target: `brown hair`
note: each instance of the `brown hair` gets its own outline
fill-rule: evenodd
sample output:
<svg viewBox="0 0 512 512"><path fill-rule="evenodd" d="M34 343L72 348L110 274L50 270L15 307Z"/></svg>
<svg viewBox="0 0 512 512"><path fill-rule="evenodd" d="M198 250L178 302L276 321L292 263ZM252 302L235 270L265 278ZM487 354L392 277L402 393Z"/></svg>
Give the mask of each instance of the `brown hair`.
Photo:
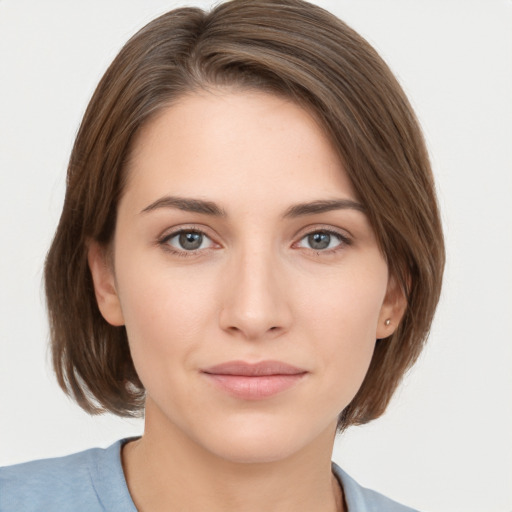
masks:
<svg viewBox="0 0 512 512"><path fill-rule="evenodd" d="M149 118L182 95L200 88L231 86L263 90L287 96L315 114L338 150L354 188L365 207L391 274L398 280L407 298L407 310L395 333L385 340L378 340L368 373L357 395L340 415L339 428L370 421L382 414L404 373L417 359L428 333L440 293L444 261L444 245L432 174L423 138L412 108L389 68L367 42L335 16L302 0L231 0L207 12L193 8L176 9L152 21L129 40L103 76L89 104L75 142L68 169L66 195L62 215L46 261L45 280L54 365L59 385L90 413L109 411L122 416L141 414L144 402L144 389L133 367L125 329L108 324L99 313L87 260L87 241L93 239L108 247L115 229L117 204L123 192L126 163L134 135Z"/></svg>

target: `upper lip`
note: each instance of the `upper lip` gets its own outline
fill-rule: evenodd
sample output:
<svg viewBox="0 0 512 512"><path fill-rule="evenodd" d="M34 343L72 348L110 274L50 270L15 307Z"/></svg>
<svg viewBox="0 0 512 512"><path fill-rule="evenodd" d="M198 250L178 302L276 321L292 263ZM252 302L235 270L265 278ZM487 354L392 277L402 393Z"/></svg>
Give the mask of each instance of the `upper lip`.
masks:
<svg viewBox="0 0 512 512"><path fill-rule="evenodd" d="M249 376L291 375L306 374L306 370L299 368L283 362L269 360L255 363L251 363L243 361L232 361L226 362L203 369L202 371L207 374L226 375Z"/></svg>

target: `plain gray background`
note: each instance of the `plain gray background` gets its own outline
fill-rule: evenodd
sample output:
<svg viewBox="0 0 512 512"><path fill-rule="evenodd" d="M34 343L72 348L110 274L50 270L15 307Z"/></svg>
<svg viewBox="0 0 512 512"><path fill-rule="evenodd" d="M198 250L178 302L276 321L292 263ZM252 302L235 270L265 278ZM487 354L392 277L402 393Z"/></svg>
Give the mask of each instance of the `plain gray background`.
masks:
<svg viewBox="0 0 512 512"><path fill-rule="evenodd" d="M370 425L349 430L335 447L334 459L362 483L427 512L508 512L512 511L512 339L510 324L512 313L512 4L510 0L326 0L315 2L343 18L373 44L394 70L414 105L425 132L437 181L447 241L448 263L442 299L426 351L397 394L385 416ZM105 446L121 437L141 433L143 423L105 416L90 418L57 389L47 357L47 330L41 281L43 260L58 220L63 198L67 160L81 116L99 78L126 39L155 16L184 3L159 0L46 1L0 0L0 465L69 453L93 446ZM199 1L192 4L207 7L211 2Z"/></svg>

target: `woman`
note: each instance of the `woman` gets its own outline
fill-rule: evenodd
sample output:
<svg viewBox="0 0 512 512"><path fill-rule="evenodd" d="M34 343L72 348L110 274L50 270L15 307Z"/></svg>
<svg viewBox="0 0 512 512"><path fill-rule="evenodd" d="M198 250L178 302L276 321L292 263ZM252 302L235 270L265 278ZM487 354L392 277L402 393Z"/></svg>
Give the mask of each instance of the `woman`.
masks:
<svg viewBox="0 0 512 512"><path fill-rule="evenodd" d="M87 411L146 416L142 438L122 440L105 450L90 450L64 458L13 466L0 472L0 510L261 510L390 511L411 510L360 486L330 461L335 432L381 416L401 378L419 356L439 297L444 259L442 236L431 171L421 133L409 103L386 65L363 39L331 14L299 0L259 1L234 0L205 13L197 9L177 9L148 24L126 44L103 77L87 109L71 155L64 209L46 264L45 280L52 333L53 362L60 385Z"/></svg>

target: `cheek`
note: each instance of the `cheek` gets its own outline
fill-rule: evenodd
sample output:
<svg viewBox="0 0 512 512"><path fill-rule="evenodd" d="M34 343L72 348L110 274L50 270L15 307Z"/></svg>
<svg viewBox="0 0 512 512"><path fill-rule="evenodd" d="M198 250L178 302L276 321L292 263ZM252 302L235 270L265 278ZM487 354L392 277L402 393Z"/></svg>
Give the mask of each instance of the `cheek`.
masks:
<svg viewBox="0 0 512 512"><path fill-rule="evenodd" d="M304 329L309 329L307 336L316 341L315 355L325 391L324 399L339 404L340 411L350 402L362 383L368 369L375 348L377 324L387 285L387 267L376 264L370 271L341 276L326 283L322 292L311 295L309 300L303 304L303 311L308 313L310 320Z"/></svg>
<svg viewBox="0 0 512 512"><path fill-rule="evenodd" d="M140 377L144 383L144 375L151 373L153 369L162 365L170 366L187 365L188 358L201 341L201 335L210 323L214 314L213 283L196 277L193 280L187 272L173 272L164 266L148 265L146 270L137 269L137 264L132 261L120 261L118 265L119 285L119 293L133 360Z"/></svg>
<svg viewBox="0 0 512 512"><path fill-rule="evenodd" d="M376 328L387 287L387 267L377 259L375 264L357 271L341 272L322 281L320 286L313 287L315 283L310 283L309 294L304 290L300 295L306 299L301 306L303 311L302 315L310 317L312 327L320 330L324 339L337 339L356 348L368 341L375 343Z"/></svg>

